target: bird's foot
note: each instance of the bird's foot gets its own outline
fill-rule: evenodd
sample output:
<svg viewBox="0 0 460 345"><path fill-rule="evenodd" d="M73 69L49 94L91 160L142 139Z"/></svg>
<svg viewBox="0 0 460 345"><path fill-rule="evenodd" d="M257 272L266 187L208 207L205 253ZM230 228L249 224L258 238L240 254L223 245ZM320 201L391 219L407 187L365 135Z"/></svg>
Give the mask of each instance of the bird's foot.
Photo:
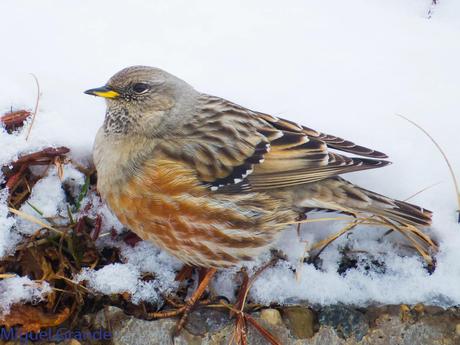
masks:
<svg viewBox="0 0 460 345"><path fill-rule="evenodd" d="M189 299L185 301L185 304L181 305L171 300L167 300L177 309L150 313L149 315L152 319L167 318L176 317L180 316L180 317L172 331L172 338L174 339L180 332L184 327L187 321L189 315L193 308L197 305L199 300L205 291L216 271L215 267L207 270L197 288Z"/></svg>
<svg viewBox="0 0 460 345"><path fill-rule="evenodd" d="M257 270L255 274L250 279L245 269L242 270L243 280L237 297L236 302L233 306L226 305L230 310L231 316L236 316L235 327L231 342L234 342L239 345L248 344L247 337L247 328L248 324L252 325L271 345L280 345L281 343L267 330L258 323L252 316L245 312L245 308L248 294L251 287L254 282L261 273L268 268L273 266L279 260L279 256L274 256L274 258Z"/></svg>

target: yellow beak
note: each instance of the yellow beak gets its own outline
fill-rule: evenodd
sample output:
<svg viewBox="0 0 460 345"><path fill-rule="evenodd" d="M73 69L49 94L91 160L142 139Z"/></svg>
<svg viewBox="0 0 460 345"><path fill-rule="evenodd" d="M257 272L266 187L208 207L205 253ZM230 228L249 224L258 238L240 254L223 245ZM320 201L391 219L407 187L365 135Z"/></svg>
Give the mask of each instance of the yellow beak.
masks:
<svg viewBox="0 0 460 345"><path fill-rule="evenodd" d="M90 95L113 99L118 97L120 94L117 92L106 86L101 87L87 90L83 93Z"/></svg>

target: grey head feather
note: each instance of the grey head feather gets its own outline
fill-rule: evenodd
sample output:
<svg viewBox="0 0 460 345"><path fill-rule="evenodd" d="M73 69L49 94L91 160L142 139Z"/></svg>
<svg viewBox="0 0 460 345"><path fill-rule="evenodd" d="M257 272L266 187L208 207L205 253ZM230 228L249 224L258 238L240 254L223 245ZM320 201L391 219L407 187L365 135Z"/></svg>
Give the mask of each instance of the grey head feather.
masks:
<svg viewBox="0 0 460 345"><path fill-rule="evenodd" d="M172 129L187 121L188 116L190 116L199 93L191 86L184 81L161 69L145 66L133 66L124 69L117 73L105 84L121 96L111 99L107 99L107 110L103 128L106 135L140 135L150 137L166 136ZM141 93L135 92L138 84L146 85L147 90Z"/></svg>

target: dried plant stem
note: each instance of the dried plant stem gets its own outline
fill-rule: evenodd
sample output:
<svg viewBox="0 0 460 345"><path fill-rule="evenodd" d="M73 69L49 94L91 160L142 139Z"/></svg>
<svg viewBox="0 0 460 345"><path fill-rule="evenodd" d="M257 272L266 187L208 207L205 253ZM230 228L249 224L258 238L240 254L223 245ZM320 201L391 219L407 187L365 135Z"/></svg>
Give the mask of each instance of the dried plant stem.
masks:
<svg viewBox="0 0 460 345"><path fill-rule="evenodd" d="M317 218L305 219L301 220L284 223L281 223L281 225L290 225L297 224L310 223L328 221L347 220L353 219L352 217L348 216L344 217L335 217Z"/></svg>
<svg viewBox="0 0 460 345"><path fill-rule="evenodd" d="M414 226L409 224L399 225L395 224L385 217L373 215L367 218L358 218L348 224L336 233L323 240L318 242L311 246L310 250L319 250L316 256L320 255L323 250L331 243L344 234L353 229L359 224L374 225L378 225L388 227L392 230L395 230L399 232L412 243L414 247L429 265L433 262L427 251L423 247L423 245L435 251L437 250L437 245L431 240L432 239Z"/></svg>
<svg viewBox="0 0 460 345"><path fill-rule="evenodd" d="M334 234L318 242L311 246L310 250L313 250L320 249L318 255L331 243L344 234L349 231L356 227L359 224L363 222L363 220L356 220L349 223L344 227L340 230Z"/></svg>
<svg viewBox="0 0 460 345"><path fill-rule="evenodd" d="M31 123L28 129L28 131L26 137L26 141L27 141L30 135L35 119L38 109L40 98L40 85L37 77L33 74L31 74L34 79L36 83L37 89L37 94L35 106L34 111L32 117Z"/></svg>
<svg viewBox="0 0 460 345"><path fill-rule="evenodd" d="M39 225L44 228L51 230L59 234L63 233L59 230L58 230L43 222L37 218L31 215L10 207L8 207L8 210L12 213L13 213L26 220Z"/></svg>
<svg viewBox="0 0 460 345"><path fill-rule="evenodd" d="M411 232L407 231L405 231L405 227L401 227L393 223L385 217L380 216L377 218L379 218L390 227L396 230L402 235L408 239L412 244L414 247L430 266L431 265L433 264L433 261L429 254L424 249L421 245L415 238L411 236Z"/></svg>
<svg viewBox="0 0 460 345"><path fill-rule="evenodd" d="M18 275L14 274L0 274L0 279L4 279L16 277Z"/></svg>
<svg viewBox="0 0 460 345"><path fill-rule="evenodd" d="M422 193L431 188L440 184L442 182L437 182L422 189L411 195L405 199L403 200L406 201L407 201Z"/></svg>
<svg viewBox="0 0 460 345"><path fill-rule="evenodd" d="M438 143L431 135L429 135L431 134L418 124L412 120L400 114L395 114L398 116L404 119L415 126L416 127L420 130L429 138L439 151L443 157L447 165L453 181L456 193L457 199L458 208L457 211L460 212L460 191L457 179L452 166L447 156L442 148Z"/></svg>

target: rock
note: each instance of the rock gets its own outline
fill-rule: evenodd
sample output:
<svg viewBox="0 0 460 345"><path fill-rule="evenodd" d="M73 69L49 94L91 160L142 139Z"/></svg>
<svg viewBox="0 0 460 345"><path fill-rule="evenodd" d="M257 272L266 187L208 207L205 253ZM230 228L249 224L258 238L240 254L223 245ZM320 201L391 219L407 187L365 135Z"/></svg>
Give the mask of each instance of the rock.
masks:
<svg viewBox="0 0 460 345"><path fill-rule="evenodd" d="M253 314L252 316L257 323L267 331L281 344L285 345L293 344L294 339L290 336L290 332L282 322L280 325L274 325L270 324L264 320L259 316ZM251 345L265 345L269 344L268 342L255 327L248 322L248 339L247 343ZM228 340L227 342L224 344L228 344Z"/></svg>
<svg viewBox="0 0 460 345"><path fill-rule="evenodd" d="M178 337L178 341L173 344L199 345L202 345L202 337L191 334L185 330L184 329Z"/></svg>
<svg viewBox="0 0 460 345"><path fill-rule="evenodd" d="M260 314L261 319L265 321L271 325L282 325L283 323L280 312L276 309L263 309Z"/></svg>
<svg viewBox="0 0 460 345"><path fill-rule="evenodd" d="M209 332L215 332L223 328L227 325L232 322L229 316L229 311L225 309L205 308L201 308L192 312L189 317L188 321L185 327L189 332L195 335L203 335Z"/></svg>
<svg viewBox="0 0 460 345"><path fill-rule="evenodd" d="M419 315L423 315L425 312L425 308L424 304L420 303L417 304L412 308L414 312L418 314Z"/></svg>
<svg viewBox="0 0 460 345"><path fill-rule="evenodd" d="M348 342L343 339L337 335L336 331L332 328L328 327L321 327L314 337L309 339L307 343L302 343L302 345L336 345L355 345L354 338L350 338L354 341L352 342Z"/></svg>
<svg viewBox="0 0 460 345"><path fill-rule="evenodd" d="M291 335L297 338L302 339L309 338L313 337L314 333L315 321L315 315L312 310L304 307L285 307L282 311L287 327L290 329Z"/></svg>
<svg viewBox="0 0 460 345"><path fill-rule="evenodd" d="M98 328L98 329L102 328L108 330L115 328L116 329L121 327L130 317L123 312L119 307L109 306L103 309L96 313L92 322L94 328Z"/></svg>
<svg viewBox="0 0 460 345"><path fill-rule="evenodd" d="M183 330L179 336L174 339L174 344L171 334L171 332L176 323L177 319L163 319L152 321L148 321L130 318L121 329L114 329L113 336L113 345L156 345L160 344L165 345L197 345L201 344L201 337L192 335L185 330Z"/></svg>
<svg viewBox="0 0 460 345"><path fill-rule="evenodd" d="M425 309L424 315L417 321L409 323L401 319L400 313L397 311L382 314L375 320L375 324L369 331L363 340L363 345L455 345L460 344L460 336L456 334L454 321L459 319L458 315L450 315L446 313L439 315L428 314Z"/></svg>
<svg viewBox="0 0 460 345"><path fill-rule="evenodd" d="M280 322L275 309L267 309L250 314L257 323L276 338L282 345L430 345L460 345L460 309L452 308L447 310L426 306L422 309L417 307L410 307L410 314L415 313L416 317L411 316L409 323L402 320L400 306L370 307L361 311L348 306L337 305L323 308L319 313L320 328L315 322L316 316L315 312L305 306L286 307L280 310L282 318ZM92 328L105 327L109 324L113 332L113 345L172 345L171 332L177 319L165 319L148 321L125 315L119 308L109 307L104 312L100 312L93 317ZM191 313L190 322L175 340L175 345L222 345L230 343L235 330L235 320L229 318L226 310L207 308L201 308ZM247 344L254 345L265 345L269 343L252 324L248 323ZM306 328L310 330L307 337L297 332L305 332ZM100 345L100 343L89 343L84 345ZM67 341L57 345L70 345Z"/></svg>
<svg viewBox="0 0 460 345"><path fill-rule="evenodd" d="M400 318L402 322L409 322L411 316L410 315L410 311L411 311L409 306L405 304L401 304L403 305L400 305Z"/></svg>
<svg viewBox="0 0 460 345"><path fill-rule="evenodd" d="M369 328L369 324L364 314L351 307L340 305L324 307L320 312L319 317L319 323L323 326L330 326L335 329L338 335L343 338L346 339L353 335L354 335L357 341L361 341L363 337L367 334Z"/></svg>

